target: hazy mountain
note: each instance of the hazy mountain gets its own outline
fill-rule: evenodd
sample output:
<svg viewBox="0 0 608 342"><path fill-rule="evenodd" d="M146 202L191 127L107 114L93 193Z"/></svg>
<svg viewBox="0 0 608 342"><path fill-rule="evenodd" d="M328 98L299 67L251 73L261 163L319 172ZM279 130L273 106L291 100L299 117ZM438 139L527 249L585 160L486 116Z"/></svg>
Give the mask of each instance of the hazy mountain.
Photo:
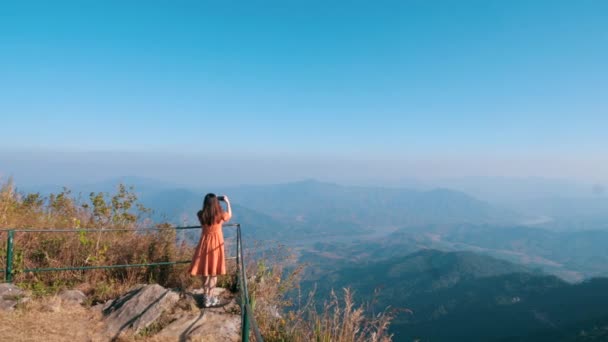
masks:
<svg viewBox="0 0 608 342"><path fill-rule="evenodd" d="M421 293L435 291L441 288L453 286L462 281L475 278L486 277L519 272L532 272L526 267L490 257L469 252L445 252L434 250L422 250L405 256L392 258L366 264L341 268L336 271L329 271L327 277L334 280L333 285L340 287L351 286L364 292L372 293L375 288L381 287L387 297L407 297Z"/></svg>
<svg viewBox="0 0 608 342"><path fill-rule="evenodd" d="M444 241L448 241L456 248L462 249L471 248L481 248L488 252L502 252L505 256L523 263L533 264L544 267L548 270L555 269L571 270L582 273L585 277L596 276L608 276L608 231L598 230L589 231L559 232L527 227L462 226L445 232L442 236Z"/></svg>
<svg viewBox="0 0 608 342"><path fill-rule="evenodd" d="M427 191L344 186L312 181L260 186L242 186L216 190L217 193L225 193L230 196L236 220L248 227L252 237L259 239L276 239L286 243L294 242L301 243L304 239L321 239L328 236L353 236L418 224L437 223L459 223L466 222L483 223L509 219L515 216L510 213L493 207L459 192L442 189ZM190 189L168 188L147 186L143 191L137 190L144 205L154 209L154 217L178 224L196 224L195 212L200 209L204 194Z"/></svg>
<svg viewBox="0 0 608 342"><path fill-rule="evenodd" d="M608 198L604 195L597 195L586 197L558 197L542 198L531 201L522 201L518 204L521 212L533 212L538 216L549 218L537 225L552 230L567 231L594 230L604 230L608 231Z"/></svg>
<svg viewBox="0 0 608 342"><path fill-rule="evenodd" d="M534 341L543 336L555 336L567 338L571 334L577 335L581 329L593 328L589 321L608 323L604 318L608 318L608 279L595 279L575 285L569 284L554 276L544 275L530 270L525 267L487 256L468 252L443 252L431 250L424 250L413 254L354 266L341 266L338 270L330 271L316 282L321 296L332 288L352 287L360 298L371 298L377 288L381 289L376 301L378 309L387 306L412 309L413 314L401 313L392 325L392 329L398 341L452 341L456 340L477 341L496 341L515 338L522 341ZM312 282L307 282L305 286L312 286Z"/></svg>
<svg viewBox="0 0 608 342"><path fill-rule="evenodd" d="M506 177L468 177L464 178L439 180L423 182L409 182L403 183L425 189L443 187L464 192L477 198L498 206L511 209L528 217L524 222L531 225L539 225L545 228L555 230L571 230L608 229L608 193L606 184L576 181L572 180L535 177L512 178Z"/></svg>
<svg viewBox="0 0 608 342"><path fill-rule="evenodd" d="M425 191L391 188L345 186L308 180L300 182L265 186L246 186L228 189L239 201L248 207L279 218L297 219L303 222L317 218L333 217L348 221L361 223L371 226L405 226L426 223L483 222L507 221L516 219L515 214L492 206L460 192L443 189Z"/></svg>
<svg viewBox="0 0 608 342"><path fill-rule="evenodd" d="M574 198L597 197L600 193L601 184L590 184L572 180L537 177L463 177L465 178L446 179L433 182L434 186L442 186L467 193L479 198L495 203L512 204L523 201L527 202L543 198Z"/></svg>
<svg viewBox="0 0 608 342"><path fill-rule="evenodd" d="M199 189L135 176L126 176L88 184L64 184L75 193L81 193L86 197L91 191L114 192L118 183L134 186L138 196L148 197L167 190L183 189L203 196L206 191L227 193L243 206L275 217L280 216L305 220L322 212L321 208L333 211L337 217L365 223L372 221L377 225L413 225L443 223L524 223L554 230L571 230L608 229L608 196L603 184L584 184L571 181L537 178L474 177L431 182L413 181L403 183L408 188L367 186L344 186L312 180L274 185L240 186ZM54 185L30 187L17 184L22 191L47 193L60 191L62 187Z"/></svg>
<svg viewBox="0 0 608 342"><path fill-rule="evenodd" d="M166 189L154 192L146 193L140 197L141 202L148 208L153 208L155 217L160 220L166 220L173 223L181 225L197 223L196 212L201 209L203 199L201 195L186 189Z"/></svg>
<svg viewBox="0 0 608 342"><path fill-rule="evenodd" d="M179 225L197 225L196 212L201 209L202 205L203 195L186 189L172 189L157 192L150 196L144 196L141 201L148 207L155 208L155 215L160 219L164 219ZM282 239L285 235L284 224L276 220L269 216L248 208L244 207L239 204L232 204L233 214L233 222L241 223L243 230L243 236L255 239Z"/></svg>
<svg viewBox="0 0 608 342"><path fill-rule="evenodd" d="M407 316L405 321L400 320L394 327L396 333L404 340L420 336L425 341L451 341L455 340L480 341L514 340L523 341L543 341L572 340L571 335L594 326L608 326L608 294L605 290L608 286L608 279L595 279L574 285L563 282L556 277L517 273L499 276L467 280L452 287L410 298L408 305L415 311L413 315ZM540 338L544 335L552 338Z"/></svg>
<svg viewBox="0 0 608 342"><path fill-rule="evenodd" d="M270 185L244 186L206 190L230 195L234 208L234 222L240 222L247 237L263 240L273 239L289 245L312 245L325 242L326 257L364 260L366 255L376 258L396 257L427 248L446 250L470 250L539 268L574 282L588 276L608 275L607 233L593 232L559 233L555 227L566 225L565 232L574 229L564 217L585 216L599 220L594 229L599 229L608 222L595 214L602 212L603 198L590 198L586 209L579 209L571 202L564 200L555 213L557 220L535 226L553 230L533 228L511 224L520 217L460 192L445 189L425 190L372 187L347 186L309 180L300 182ZM154 209L154 218L180 225L198 223L195 214L201 207L204 192L140 177L124 177L74 188L74 192L82 192L85 197L92 191L102 191L112 193L120 182L135 186L135 191L145 206ZM549 191L560 184L540 184L540 188ZM302 257L307 258L308 247L301 250ZM362 241L339 246L343 241ZM557 215L568 210L572 206L571 214Z"/></svg>

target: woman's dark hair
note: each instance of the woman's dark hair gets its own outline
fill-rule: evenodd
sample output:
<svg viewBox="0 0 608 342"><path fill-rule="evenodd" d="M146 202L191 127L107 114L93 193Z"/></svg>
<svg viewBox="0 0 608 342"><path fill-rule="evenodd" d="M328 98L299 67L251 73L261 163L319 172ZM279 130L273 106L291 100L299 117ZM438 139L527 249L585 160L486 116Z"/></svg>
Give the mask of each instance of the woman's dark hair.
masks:
<svg viewBox="0 0 608 342"><path fill-rule="evenodd" d="M223 211L217 196L212 193L210 193L205 196L203 203L203 209L198 211L197 215L202 226L209 226L220 223L223 217Z"/></svg>

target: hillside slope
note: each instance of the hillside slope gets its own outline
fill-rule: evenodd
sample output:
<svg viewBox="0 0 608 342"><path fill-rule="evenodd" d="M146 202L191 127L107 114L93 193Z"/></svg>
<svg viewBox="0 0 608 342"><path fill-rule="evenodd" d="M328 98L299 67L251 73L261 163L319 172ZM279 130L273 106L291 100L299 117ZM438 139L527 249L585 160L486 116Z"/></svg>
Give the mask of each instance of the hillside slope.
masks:
<svg viewBox="0 0 608 342"><path fill-rule="evenodd" d="M319 276L316 281L321 296L332 288L352 287L361 298L371 298L376 289L380 289L376 304L378 308L388 306L411 309L413 314L401 313L390 328L397 340L444 341L462 340L471 341L495 341L516 337L524 341L536 341L532 336L561 336L566 337L592 327L587 325L594 320L601 322L608 314L608 279L601 278L574 285L565 282L554 276L544 275L517 264L470 252L442 252L434 250L424 250L409 255L352 266L343 266L339 269ZM313 282L307 282L304 286L313 286Z"/></svg>

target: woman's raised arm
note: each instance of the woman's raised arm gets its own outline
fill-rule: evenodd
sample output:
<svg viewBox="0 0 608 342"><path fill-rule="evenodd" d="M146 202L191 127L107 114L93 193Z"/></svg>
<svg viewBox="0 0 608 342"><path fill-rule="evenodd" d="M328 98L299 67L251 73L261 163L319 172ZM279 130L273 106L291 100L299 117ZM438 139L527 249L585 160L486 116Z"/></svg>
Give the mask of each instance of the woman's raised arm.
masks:
<svg viewBox="0 0 608 342"><path fill-rule="evenodd" d="M224 201L226 204L227 210L224 214L224 220L222 221L226 222L230 220L232 216L232 214L230 202L227 196L224 195Z"/></svg>

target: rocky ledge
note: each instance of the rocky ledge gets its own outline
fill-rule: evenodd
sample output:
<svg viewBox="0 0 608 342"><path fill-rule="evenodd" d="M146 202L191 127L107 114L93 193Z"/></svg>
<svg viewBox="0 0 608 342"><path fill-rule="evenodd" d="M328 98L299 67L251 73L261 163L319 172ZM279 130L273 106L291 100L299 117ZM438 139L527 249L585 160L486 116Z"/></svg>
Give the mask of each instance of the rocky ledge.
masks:
<svg viewBox="0 0 608 342"><path fill-rule="evenodd" d="M154 341L240 341L240 308L233 294L223 288L216 288L213 293L221 299L219 305L211 308L202 308L203 297L200 290L187 292L168 289L156 284L135 286L118 298L93 306L89 310L98 312L101 322L101 340L113 341L131 337L154 337ZM12 284L0 284L0 310L11 311L21 303L29 301L28 294ZM62 292L47 303L47 312L60 312L62 307L74 305L81 306L87 302L86 296L80 291L71 290Z"/></svg>
<svg viewBox="0 0 608 342"><path fill-rule="evenodd" d="M101 310L106 329L106 333L111 339L115 339L124 334L133 335L162 337L162 340L191 341L240 341L240 309L233 296L229 291L217 287L214 294L222 299L220 305L212 308L203 308L202 303L203 298L200 291L186 292L179 292L165 288L159 285L152 285L142 285L135 287L120 297L101 305L94 307Z"/></svg>

